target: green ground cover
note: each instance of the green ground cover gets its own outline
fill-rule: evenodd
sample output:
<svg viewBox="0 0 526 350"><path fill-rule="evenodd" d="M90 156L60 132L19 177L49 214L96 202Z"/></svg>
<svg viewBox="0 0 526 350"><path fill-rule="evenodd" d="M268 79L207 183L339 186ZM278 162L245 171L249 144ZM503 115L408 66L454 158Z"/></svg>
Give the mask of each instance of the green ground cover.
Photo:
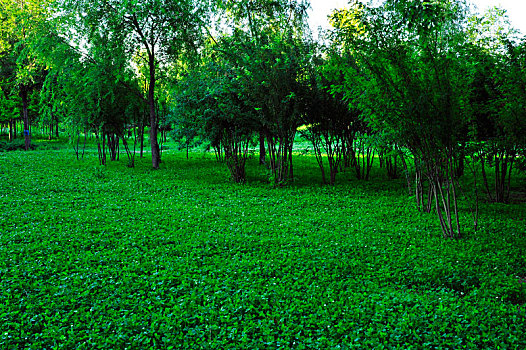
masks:
<svg viewBox="0 0 526 350"><path fill-rule="evenodd" d="M336 187L322 186L314 157L297 155L295 159L296 183L276 190L269 186L266 171L257 165L256 156L247 163L248 183L243 185L230 184L225 166L214 161L212 156L194 152L187 161L184 153L165 151L160 171L150 170L150 159L138 159L136 169L126 168L124 159L100 168L94 153L88 153L84 161L76 161L72 150L51 149L28 152L0 152L0 349L185 349L287 349L385 348L416 349L526 349L526 241L525 232L526 204L520 203L505 205L482 203L481 227L476 233L465 228L465 238L459 241L444 240L435 216L416 211L402 181L386 181L378 168L369 182L353 180L352 174L340 174Z"/></svg>

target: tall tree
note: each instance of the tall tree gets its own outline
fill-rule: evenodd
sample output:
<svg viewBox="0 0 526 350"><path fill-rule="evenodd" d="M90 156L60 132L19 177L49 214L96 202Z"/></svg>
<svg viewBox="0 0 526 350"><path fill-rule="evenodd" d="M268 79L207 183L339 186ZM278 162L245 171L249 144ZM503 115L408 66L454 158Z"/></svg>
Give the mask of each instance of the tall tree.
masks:
<svg viewBox="0 0 526 350"><path fill-rule="evenodd" d="M265 61L263 48L269 43L269 35L274 36L278 33L286 36L298 38L308 35L308 29L306 19L306 11L309 6L308 1L298 0L242 0L238 1L218 1L218 12L225 15L219 23L218 31L229 33L229 38L218 43L217 48L227 54L230 59L243 66L250 71L254 68L262 69L252 63ZM264 164L266 160L265 139L267 139L265 128L261 125L259 132L259 156L260 164ZM275 162L270 158L270 164Z"/></svg>
<svg viewBox="0 0 526 350"><path fill-rule="evenodd" d="M253 136L257 129L257 113L247 99L247 91L239 67L228 66L229 61L219 61L206 63L201 67L190 72L183 80L178 89L177 98L177 108L174 114L177 116L179 124L175 134L181 139L186 138L187 143L196 136L209 141L211 146L224 152L224 159L233 181L240 183L246 181L245 170L245 163L248 156L248 149L253 140Z"/></svg>
<svg viewBox="0 0 526 350"><path fill-rule="evenodd" d="M416 198L422 198L422 180L426 179L429 185L428 192L427 210L431 210L433 201L444 235L448 237L460 237L460 226L457 202L458 178L455 168L456 158L461 153L460 140L470 115L466 115L465 102L469 93L469 81L466 76L466 66L458 58L465 43L466 9L462 1L441 0L430 2L411 0L389 0L376 7L368 6L355 2L354 7L340 20L337 34L348 51L350 64L346 68L348 82L345 87L347 97L360 105L366 119L372 128L395 136L413 154L418 177Z"/></svg>
<svg viewBox="0 0 526 350"><path fill-rule="evenodd" d="M123 44L128 55L140 55L148 67L147 101L149 110L149 124L150 142L153 168L159 168L160 158L160 152L158 138L159 119L156 112L156 85L159 74L169 63L166 59L170 57L175 57L196 51L201 37L201 32L206 16L206 4L197 0L169 1L154 0L132 1L103 0L89 1L77 1L63 0L62 9L71 16L79 31L91 34L99 30L109 31L108 40L119 42ZM93 45L88 34L88 45Z"/></svg>
<svg viewBox="0 0 526 350"><path fill-rule="evenodd" d="M18 92L20 98L23 124L24 124L24 137L26 151L31 147L31 143L29 113L29 97L31 92L35 87L36 80L41 76L42 69L35 57L32 47L33 43L38 39L41 27L46 22L48 15L47 1L39 0L0 0L0 16L2 19L2 26L0 29L0 56L9 56L3 59L7 64L13 66L11 83Z"/></svg>
<svg viewBox="0 0 526 350"><path fill-rule="evenodd" d="M489 200L503 203L508 202L510 195L510 183L514 167L518 157L524 149L524 127L526 123L524 106L526 98L525 90L526 78L524 71L524 38L521 43L518 33L511 25L505 11L494 7L482 15L471 16L468 29L470 45L466 49L466 59L472 62L470 72L472 84L472 93L470 97L470 105L473 111L472 136L475 145L474 154L480 162L484 186L488 195ZM491 166L494 171L494 188L492 189L488 178L487 171Z"/></svg>

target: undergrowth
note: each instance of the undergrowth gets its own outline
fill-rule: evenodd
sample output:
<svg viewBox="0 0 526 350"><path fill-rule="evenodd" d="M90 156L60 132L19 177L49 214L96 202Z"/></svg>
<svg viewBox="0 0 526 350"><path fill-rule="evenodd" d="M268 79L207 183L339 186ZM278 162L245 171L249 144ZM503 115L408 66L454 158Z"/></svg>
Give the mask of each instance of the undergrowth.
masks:
<svg viewBox="0 0 526 350"><path fill-rule="evenodd" d="M279 348L342 349L356 348L517 349L526 348L526 277L525 204L518 203L505 206L483 203L481 225L477 233L466 228L466 237L458 241L443 240L435 216L416 211L402 181L385 181L381 170L375 168L371 182L353 180L353 173L339 174L337 186L322 186L315 160L309 154L295 157L296 182L280 189L269 186L266 168L258 166L256 157L249 160L247 185L230 184L226 169L209 155L194 152L187 161L184 154L169 150L164 153L160 171L153 171L148 158L138 159L136 169L127 168L123 160L100 167L94 152L78 162L70 149L0 153L0 349L157 349L275 349Z"/></svg>

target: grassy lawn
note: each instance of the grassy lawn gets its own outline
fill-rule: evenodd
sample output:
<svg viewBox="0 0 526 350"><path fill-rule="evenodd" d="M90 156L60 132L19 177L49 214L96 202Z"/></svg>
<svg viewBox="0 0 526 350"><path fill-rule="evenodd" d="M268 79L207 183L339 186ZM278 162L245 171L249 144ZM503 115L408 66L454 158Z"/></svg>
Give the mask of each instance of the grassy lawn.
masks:
<svg viewBox="0 0 526 350"><path fill-rule="evenodd" d="M371 182L353 180L353 173L339 174L337 186L322 186L315 158L305 155L295 157L296 183L284 188L272 189L265 169L257 165L257 156L247 164L248 184L230 184L225 166L217 163L212 155L194 152L187 161L184 152L165 151L160 171L150 170L150 158L138 159L136 169L127 168L125 158L100 168L96 154L90 149L83 161L76 161L72 149L44 150L0 153L0 349L211 349L305 349L391 348L410 349L526 349L526 203L503 205L483 203L480 230L472 232L465 212L464 239L457 241L443 240L436 216L418 212L404 186L405 180L387 181L381 169L374 169Z"/></svg>

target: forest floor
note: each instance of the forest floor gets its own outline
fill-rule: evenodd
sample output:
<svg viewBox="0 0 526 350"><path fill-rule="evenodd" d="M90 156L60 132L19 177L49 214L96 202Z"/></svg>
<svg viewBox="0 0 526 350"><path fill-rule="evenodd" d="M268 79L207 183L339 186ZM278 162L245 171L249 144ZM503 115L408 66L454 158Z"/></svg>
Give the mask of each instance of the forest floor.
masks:
<svg viewBox="0 0 526 350"><path fill-rule="evenodd" d="M387 180L382 169L374 168L370 182L355 180L351 171L339 175L335 186L322 185L316 160L305 151L294 155L296 182L279 189L269 186L267 169L258 165L255 155L247 164L248 182L243 185L230 183L225 165L217 162L212 154L191 151L189 160L182 151L165 150L160 170L152 171L149 157L137 159L135 168L126 167L126 155L102 168L92 150L79 162L70 148L43 147L31 152L0 152L0 349L158 349L260 349L411 348L526 349L526 203L520 200L508 205L482 202L479 229L473 231L466 203L460 201L464 238L457 241L443 239L436 216L417 211L403 180ZM525 178L517 175L514 184L517 192L524 188Z"/></svg>

